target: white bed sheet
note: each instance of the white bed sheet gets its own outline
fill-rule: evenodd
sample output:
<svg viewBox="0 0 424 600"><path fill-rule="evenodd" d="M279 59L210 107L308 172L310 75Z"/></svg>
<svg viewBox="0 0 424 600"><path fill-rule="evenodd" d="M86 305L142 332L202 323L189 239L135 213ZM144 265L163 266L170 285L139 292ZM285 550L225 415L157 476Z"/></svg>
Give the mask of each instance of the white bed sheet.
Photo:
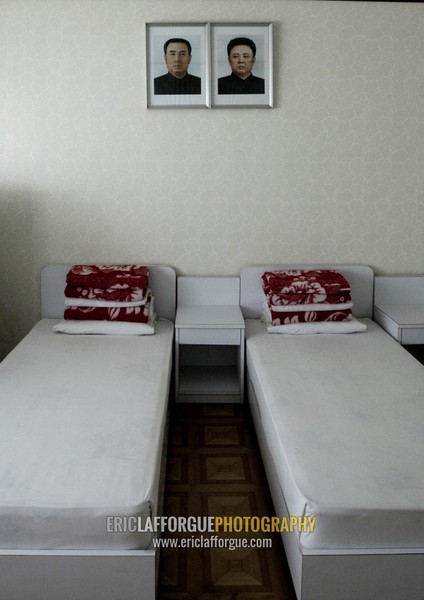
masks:
<svg viewBox="0 0 424 600"><path fill-rule="evenodd" d="M144 516L156 513L164 427L166 419L172 356L173 322L159 319L154 336L65 335L53 332L54 319L42 319L0 365L0 543L2 548L49 549L144 549L151 543L151 533L108 533L106 519L110 516Z"/></svg>
<svg viewBox="0 0 424 600"><path fill-rule="evenodd" d="M314 532L299 533L299 541L303 553L361 550L370 551L397 549L416 551L424 549L424 368L377 325L366 318L367 332L354 334L288 336L267 334L265 325L257 320L246 320L247 362L249 376L253 384L263 426L290 514L296 516L317 516Z"/></svg>

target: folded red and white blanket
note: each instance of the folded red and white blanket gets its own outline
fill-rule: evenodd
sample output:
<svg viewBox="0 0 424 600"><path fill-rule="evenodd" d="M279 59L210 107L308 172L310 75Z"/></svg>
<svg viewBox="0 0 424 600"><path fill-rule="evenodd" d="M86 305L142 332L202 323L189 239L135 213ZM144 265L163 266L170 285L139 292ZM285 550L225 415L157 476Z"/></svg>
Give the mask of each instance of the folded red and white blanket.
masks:
<svg viewBox="0 0 424 600"><path fill-rule="evenodd" d="M270 305L277 306L292 306L308 304L325 304L334 305L352 303L350 292L343 292L339 294L332 294L328 295L320 289L314 289L305 293L301 292L297 293L280 293L271 291L265 295Z"/></svg>
<svg viewBox="0 0 424 600"><path fill-rule="evenodd" d="M348 321L352 319L352 302L350 284L339 271L323 269L268 271L262 274L262 284L266 300L264 307L265 319L273 326L279 326L285 324L323 322Z"/></svg>
<svg viewBox="0 0 424 600"><path fill-rule="evenodd" d="M154 317L154 308L153 310L154 300L151 294L144 305L139 306L121 307L117 306L111 307L87 306L66 306L64 313L64 319L75 320L91 320L114 321L119 321L145 323L152 321Z"/></svg>
<svg viewBox="0 0 424 600"><path fill-rule="evenodd" d="M314 310L311 308L308 310L293 311L285 312L272 310L267 303L265 304L264 311L266 321L272 325L279 325L297 323L325 322L336 321L348 321L352 319L352 313L351 309L341 310Z"/></svg>
<svg viewBox="0 0 424 600"><path fill-rule="evenodd" d="M66 278L66 283L73 286L83 286L93 288L114 289L117 285L119 289L123 284L129 287L148 288L149 272L148 267L141 265L132 264L134 265L74 265L68 272Z"/></svg>
<svg viewBox="0 0 424 600"><path fill-rule="evenodd" d="M332 270L318 270L295 270L264 272L262 276L262 283L264 292L269 300L270 294L272 297L272 304L284 304L329 302L333 303L348 302L351 300L350 291L350 285L340 272Z"/></svg>

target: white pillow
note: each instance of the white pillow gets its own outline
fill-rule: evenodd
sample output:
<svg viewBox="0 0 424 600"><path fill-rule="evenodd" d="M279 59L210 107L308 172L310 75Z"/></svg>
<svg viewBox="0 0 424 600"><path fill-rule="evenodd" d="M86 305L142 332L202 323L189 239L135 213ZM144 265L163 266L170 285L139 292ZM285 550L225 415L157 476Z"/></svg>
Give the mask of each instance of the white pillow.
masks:
<svg viewBox="0 0 424 600"><path fill-rule="evenodd" d="M155 333L154 320L147 323L139 323L120 321L92 320L80 320L64 319L52 327L55 332L70 334L90 334L123 335L151 335Z"/></svg>
<svg viewBox="0 0 424 600"><path fill-rule="evenodd" d="M333 321L298 323L274 326L269 324L269 322L266 323L268 333L292 334L337 334L356 333L366 331L366 324L353 318L348 321Z"/></svg>

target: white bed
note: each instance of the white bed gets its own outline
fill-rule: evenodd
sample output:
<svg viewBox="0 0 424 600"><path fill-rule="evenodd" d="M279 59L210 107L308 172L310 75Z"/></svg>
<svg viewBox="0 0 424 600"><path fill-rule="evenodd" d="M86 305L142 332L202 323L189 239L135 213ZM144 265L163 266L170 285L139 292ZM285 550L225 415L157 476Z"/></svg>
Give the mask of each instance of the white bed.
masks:
<svg viewBox="0 0 424 600"><path fill-rule="evenodd" d="M102 599L151 600L155 597L158 555L152 540L153 534L139 531L125 533L108 531L108 517L138 517L142 524L146 517L161 514L162 504L169 389L172 364L176 284L175 271L169 267L151 266L149 282L155 297L155 308L158 318L154 335L70 335L53 332L53 326L63 316L65 277L69 266L49 266L42 271L42 319L0 365L0 597L10 600Z"/></svg>
<svg viewBox="0 0 424 600"><path fill-rule="evenodd" d="M338 269L351 283L355 316L366 321L367 329L364 333L295 335L269 334L260 319L264 298L261 285L261 274L266 270L310 267L311 265L268 265L248 267L241 272L241 304L246 320L246 354L249 401L277 514L288 516L316 516L315 531L282 535L298 600L385 600L422 598L424 583L424 486L423 468L424 448L424 368L372 320L373 294L373 272L369 267L352 265L312 265Z"/></svg>

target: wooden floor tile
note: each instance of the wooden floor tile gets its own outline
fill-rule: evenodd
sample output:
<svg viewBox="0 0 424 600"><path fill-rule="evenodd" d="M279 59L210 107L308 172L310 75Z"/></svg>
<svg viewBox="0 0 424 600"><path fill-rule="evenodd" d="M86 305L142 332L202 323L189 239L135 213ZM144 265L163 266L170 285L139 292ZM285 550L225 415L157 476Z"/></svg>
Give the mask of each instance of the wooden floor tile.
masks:
<svg viewBox="0 0 424 600"><path fill-rule="evenodd" d="M164 513L169 516L228 516L273 515L273 508L248 407L234 404L220 404L186 405L174 405L171 415ZM296 600L280 535L272 534L272 548L239 548L231 550L227 548L212 548L162 549L159 573L158 600ZM255 534L243 533L220 533L220 537L264 537L263 533Z"/></svg>

